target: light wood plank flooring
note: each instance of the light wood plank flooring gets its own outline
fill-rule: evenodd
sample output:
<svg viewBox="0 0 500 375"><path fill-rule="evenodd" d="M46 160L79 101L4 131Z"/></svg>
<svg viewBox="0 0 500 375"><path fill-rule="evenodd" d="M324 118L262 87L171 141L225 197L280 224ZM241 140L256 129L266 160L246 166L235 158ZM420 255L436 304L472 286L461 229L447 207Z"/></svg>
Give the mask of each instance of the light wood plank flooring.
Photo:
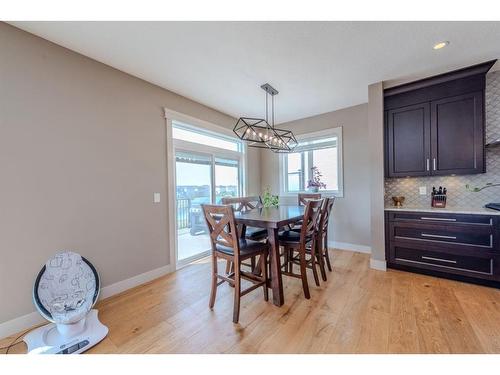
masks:
<svg viewBox="0 0 500 375"><path fill-rule="evenodd" d="M311 277L311 300L304 300L299 280L286 278L284 283L286 304L280 308L264 301L261 288L242 298L240 324L235 325L231 322L233 289L226 285L219 288L215 309L211 311L207 308L210 282L210 264L206 259L176 272L98 303L101 321L110 328L109 336L88 353L500 353L500 290L393 270L382 272L369 269L369 256L365 254L333 250L334 271L328 274L329 280L316 288ZM26 352L25 344L19 344L10 351L16 353ZM8 344L13 338L0 340L0 347Z"/></svg>

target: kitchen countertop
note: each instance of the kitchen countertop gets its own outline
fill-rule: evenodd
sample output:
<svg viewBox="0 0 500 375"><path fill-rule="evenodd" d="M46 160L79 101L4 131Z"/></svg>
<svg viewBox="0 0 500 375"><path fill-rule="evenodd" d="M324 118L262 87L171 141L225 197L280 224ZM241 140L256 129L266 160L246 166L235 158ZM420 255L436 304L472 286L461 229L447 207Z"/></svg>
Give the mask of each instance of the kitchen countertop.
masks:
<svg viewBox="0 0 500 375"><path fill-rule="evenodd" d="M458 207L448 206L444 208L435 208L428 206L419 206L403 205L403 207L385 206L384 211L396 211L419 212L441 213L460 214L472 214L495 215L500 215L500 211L495 210L483 207Z"/></svg>

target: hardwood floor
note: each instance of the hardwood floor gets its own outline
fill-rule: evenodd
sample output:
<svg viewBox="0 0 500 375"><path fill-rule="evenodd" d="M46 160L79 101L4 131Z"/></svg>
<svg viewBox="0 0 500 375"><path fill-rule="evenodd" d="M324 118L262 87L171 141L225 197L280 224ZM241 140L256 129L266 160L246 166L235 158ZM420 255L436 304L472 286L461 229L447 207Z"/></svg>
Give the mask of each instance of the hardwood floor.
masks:
<svg viewBox="0 0 500 375"><path fill-rule="evenodd" d="M263 300L262 290L258 289L242 298L240 324L231 323L233 290L226 285L219 288L214 311L208 309L210 281L210 262L206 260L189 266L179 271L100 302L97 306L102 322L110 328L109 336L87 353L500 353L500 290L491 288L398 271L381 272L369 269L369 255L351 252L334 250L332 255L334 271L328 274L328 281L317 288L311 281L311 300L303 298L300 280L284 278L285 305L279 308ZM26 352L24 343L11 348L12 353ZM15 336L0 341L0 347L8 344Z"/></svg>

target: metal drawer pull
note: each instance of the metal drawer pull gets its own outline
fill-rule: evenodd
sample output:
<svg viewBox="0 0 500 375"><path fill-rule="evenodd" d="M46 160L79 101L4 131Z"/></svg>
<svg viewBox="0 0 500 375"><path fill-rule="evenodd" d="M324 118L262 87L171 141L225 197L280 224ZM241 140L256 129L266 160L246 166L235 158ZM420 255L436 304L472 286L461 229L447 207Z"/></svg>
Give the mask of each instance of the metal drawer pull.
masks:
<svg viewBox="0 0 500 375"><path fill-rule="evenodd" d="M457 262L458 261L444 259L431 257L423 256L421 256L422 259L438 261L443 262L456 264Z"/></svg>
<svg viewBox="0 0 500 375"><path fill-rule="evenodd" d="M442 238L443 239L451 239L455 240L458 238L455 236L437 235L431 234L421 233L421 236L424 237Z"/></svg>
<svg viewBox="0 0 500 375"><path fill-rule="evenodd" d="M429 160L427 157L426 162L426 170L429 171L430 169L429 164Z"/></svg>
<svg viewBox="0 0 500 375"><path fill-rule="evenodd" d="M422 217L419 219L424 220L428 220L445 221L456 222L457 219L447 218L440 218L426 217Z"/></svg>

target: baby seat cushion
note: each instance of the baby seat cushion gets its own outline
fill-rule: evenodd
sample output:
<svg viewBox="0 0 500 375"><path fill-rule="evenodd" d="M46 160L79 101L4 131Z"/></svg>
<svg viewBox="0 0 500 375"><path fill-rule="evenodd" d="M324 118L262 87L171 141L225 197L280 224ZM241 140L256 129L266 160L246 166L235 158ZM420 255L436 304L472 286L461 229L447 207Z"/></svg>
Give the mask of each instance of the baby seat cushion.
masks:
<svg viewBox="0 0 500 375"><path fill-rule="evenodd" d="M45 271L42 276L39 283L37 292L39 301L43 306L52 316L54 322L60 324L69 324L78 322L89 312L93 305L97 282L94 272L79 254L69 251L65 251L55 255L55 256L47 261Z"/></svg>

